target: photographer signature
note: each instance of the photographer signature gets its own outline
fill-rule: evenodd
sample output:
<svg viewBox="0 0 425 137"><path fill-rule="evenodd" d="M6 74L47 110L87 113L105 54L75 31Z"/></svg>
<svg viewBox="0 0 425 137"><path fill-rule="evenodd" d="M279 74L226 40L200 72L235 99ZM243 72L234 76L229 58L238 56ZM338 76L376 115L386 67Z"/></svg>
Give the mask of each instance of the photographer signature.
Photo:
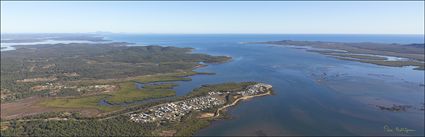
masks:
<svg viewBox="0 0 425 137"><path fill-rule="evenodd" d="M412 129L406 128L402 128L398 127L392 128L392 127L388 125L384 125L384 131L387 132L397 133L408 134L410 132L412 132L417 131Z"/></svg>

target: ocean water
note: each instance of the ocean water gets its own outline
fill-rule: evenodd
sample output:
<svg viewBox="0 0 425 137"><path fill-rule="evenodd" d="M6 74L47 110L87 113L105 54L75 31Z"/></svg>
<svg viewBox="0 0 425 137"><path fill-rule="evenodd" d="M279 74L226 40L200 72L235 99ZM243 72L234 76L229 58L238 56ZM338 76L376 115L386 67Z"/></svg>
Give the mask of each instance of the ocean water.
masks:
<svg viewBox="0 0 425 137"><path fill-rule="evenodd" d="M194 48L193 52L210 54L232 56L232 61L221 64L210 64L206 67L195 69L200 72L213 72L217 75L201 75L191 76L192 81L176 82L180 85L175 88L178 95L184 95L193 89L204 84L210 84L228 82L255 81L268 83L273 85L275 95L255 98L242 102L228 110L231 117L230 119L214 121L210 126L197 132L197 136L212 135L252 135L257 136L270 135L424 135L424 111L420 110L424 102L424 71L414 70L410 67L388 67L349 61L339 60L316 53L308 52L302 49L261 44L243 44L243 42L254 42L280 40L307 40L345 42L371 42L394 43L424 43L424 37L420 35L256 35L252 34L242 35L231 34L203 35L170 35L148 34L112 34L104 36L109 40L136 43L130 46L155 45L185 47L190 47ZM408 105L413 106L405 112L393 112L380 110L376 105L392 106L393 104L400 105ZM416 131L404 132L398 132L394 130L398 127ZM394 129L392 133L383 129Z"/></svg>
<svg viewBox="0 0 425 137"><path fill-rule="evenodd" d="M214 121L211 126L199 131L196 135L296 135L424 135L424 111L420 110L424 102L424 76L424 71L413 70L412 67L388 67L349 61L338 60L333 58L299 49L259 44L243 44L243 42L282 40L306 40L352 42L412 43L424 43L423 36L415 35L229 35L158 35L152 34L148 35L134 34L114 34L105 37L115 41L122 41L136 43L132 46L145 45L155 45L185 47L192 47L196 53L205 53L215 55L224 55L232 57L232 61L222 64L210 64L206 67L195 70L202 72L213 72L217 75L202 75L192 76L193 81L183 82L178 82L179 86L175 88L178 95L183 95L201 85L228 82L255 81L268 83L273 85L275 95L255 98L248 101L244 101L236 106L229 109L230 119ZM376 105L392 106L393 104L400 105L409 105L413 107L404 112L393 112L380 110ZM396 132L395 127L416 130L408 132ZM385 127L393 128L393 132L385 131Z"/></svg>
<svg viewBox="0 0 425 137"><path fill-rule="evenodd" d="M2 47L1 51L15 50L15 47L12 46L19 45L27 45L44 44L56 44L63 43L61 44L78 43L106 43L104 42L94 42L90 41L76 40L47 40L45 41L35 42L31 42L15 43L2 43L1 42L0 47Z"/></svg>

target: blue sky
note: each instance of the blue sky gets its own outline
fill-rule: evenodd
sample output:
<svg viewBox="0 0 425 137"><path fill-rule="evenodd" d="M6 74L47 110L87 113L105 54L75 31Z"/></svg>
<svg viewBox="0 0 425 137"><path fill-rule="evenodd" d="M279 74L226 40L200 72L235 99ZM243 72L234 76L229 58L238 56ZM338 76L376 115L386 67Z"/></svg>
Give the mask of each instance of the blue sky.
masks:
<svg viewBox="0 0 425 137"><path fill-rule="evenodd" d="M112 32L141 33L268 33L291 34L424 34L424 2L310 2L194 2L78 2L7 2L1 1L1 32L83 32L107 31Z"/></svg>

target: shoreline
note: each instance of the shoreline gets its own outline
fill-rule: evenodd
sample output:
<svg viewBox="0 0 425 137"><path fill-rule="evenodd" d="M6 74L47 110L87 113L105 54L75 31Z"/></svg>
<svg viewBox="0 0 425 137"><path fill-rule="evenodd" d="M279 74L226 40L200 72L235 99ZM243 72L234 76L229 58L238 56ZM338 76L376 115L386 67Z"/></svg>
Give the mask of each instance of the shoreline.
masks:
<svg viewBox="0 0 425 137"><path fill-rule="evenodd" d="M421 51L412 52L412 50L421 50L415 47L409 46L413 44L398 44L399 49L392 48L389 50L383 50L383 46L390 45L385 43L358 43L336 42L312 41L300 41L284 40L282 41L254 42L248 42L243 44L267 44L272 46L281 47L291 47L304 49L308 52L318 53L322 55L331 57L336 59L364 63L378 65L378 66L397 67L414 66L413 70L417 70L424 71L423 53L418 53ZM373 58L378 56L383 57L387 58L383 60L376 60ZM356 56L354 55L363 55L363 57ZM357 44L354 47L353 44ZM373 47L375 48L368 48Z"/></svg>
<svg viewBox="0 0 425 137"><path fill-rule="evenodd" d="M244 100L250 99L256 97L264 96L269 95L271 95L271 90L268 91L268 92L261 94L256 95L248 96L241 97L235 100L235 101L230 104L224 106L217 109L213 117L219 117L220 115L220 111L232 106L235 106L239 101Z"/></svg>
<svg viewBox="0 0 425 137"><path fill-rule="evenodd" d="M211 64L223 64L231 61L233 59L229 56L225 56L226 60L213 63L199 63L188 70L171 72L159 73L149 74L147 75L133 76L122 78L117 78L95 79L90 79L70 81L68 82L73 83L93 83L91 84L100 83L109 83L114 84L123 82L128 81L133 81L142 78L152 77L159 76L157 77L164 76L170 76L178 78L187 78L189 79L169 80L162 80L150 82L147 83L164 82L172 82L191 81L191 76L200 75L216 75L212 72L199 72L195 70L199 68L207 67ZM6 116L2 113L1 119L10 120L24 118L20 115L28 116L30 117L36 115L66 110L73 110L78 108L58 107L51 107L43 106L39 105L40 101L39 99L36 103L25 107L28 108L32 108L33 106L40 107L49 111L37 112L29 114L25 113L18 112L17 114L7 115ZM124 103L115 103L107 102L109 106L104 105L100 105L104 99L98 101L99 106L113 107L117 106L126 108L132 105L142 105L146 103L137 104L140 102L145 102L150 103L158 101L165 100L172 98L179 97L175 95L173 96L161 97L157 98L153 98L135 101L130 103L122 102ZM77 98L82 97L102 95L104 93L93 93L95 94L77 96L57 97L51 97L54 98L64 98L62 99L71 98ZM31 99L31 97L27 97L29 98L25 98L8 102L1 102L2 106L5 104L12 104L10 105L18 104L26 99ZM96 118L100 115L111 113L111 112L96 112L99 114L93 115L87 114L87 118ZM93 110L98 111L103 111L96 108L83 108L81 109L89 111ZM123 110L111 111L113 113L118 112ZM45 97L39 97L45 99Z"/></svg>

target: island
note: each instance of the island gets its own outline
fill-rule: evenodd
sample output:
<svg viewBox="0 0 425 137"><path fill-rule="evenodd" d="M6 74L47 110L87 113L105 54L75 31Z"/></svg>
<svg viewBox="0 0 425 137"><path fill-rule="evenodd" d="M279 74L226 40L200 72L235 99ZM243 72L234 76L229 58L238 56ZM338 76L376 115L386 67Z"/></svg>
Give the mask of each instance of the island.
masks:
<svg viewBox="0 0 425 137"><path fill-rule="evenodd" d="M280 41L256 42L244 43L247 44L267 44L307 49L307 51L314 52L333 57L338 59L354 61L379 65L396 67L413 66L418 70L424 70L425 53L424 50L425 48L424 43L403 44L391 43L390 44L384 43L379 43L363 42L359 43L343 42L336 42L314 41L303 41L285 40Z"/></svg>

